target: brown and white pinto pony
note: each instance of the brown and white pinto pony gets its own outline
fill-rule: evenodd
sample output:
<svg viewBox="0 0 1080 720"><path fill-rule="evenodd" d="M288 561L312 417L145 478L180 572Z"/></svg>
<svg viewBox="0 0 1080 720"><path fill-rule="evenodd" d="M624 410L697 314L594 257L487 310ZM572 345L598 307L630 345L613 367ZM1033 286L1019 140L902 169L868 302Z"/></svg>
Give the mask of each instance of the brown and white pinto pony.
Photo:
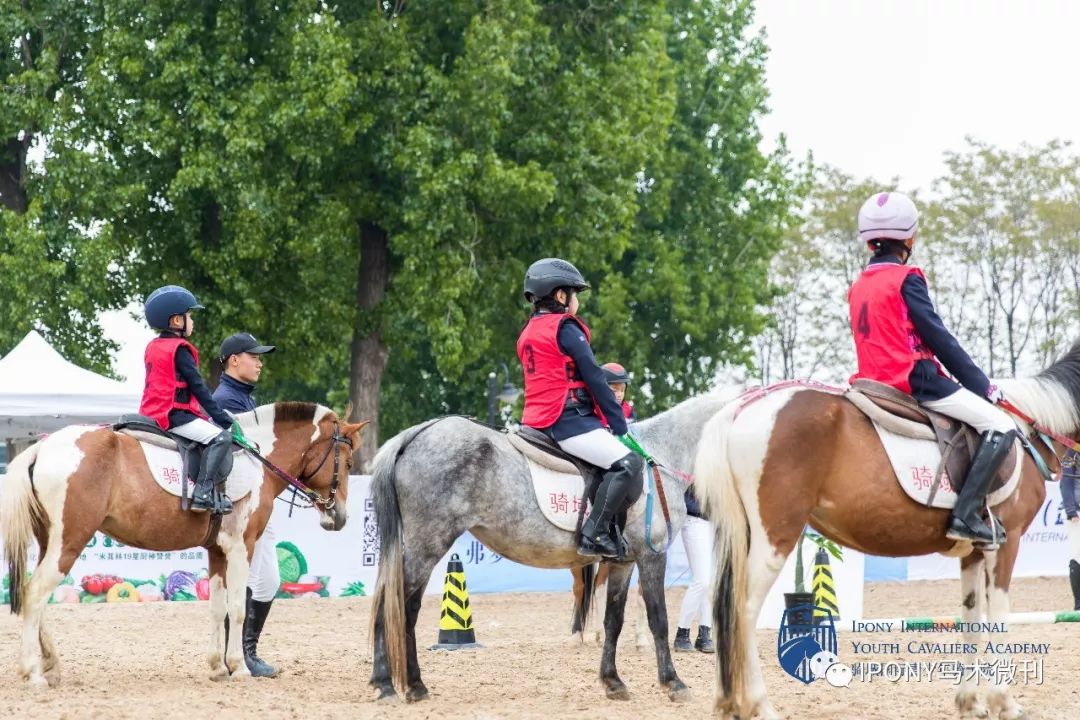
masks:
<svg viewBox="0 0 1080 720"><path fill-rule="evenodd" d="M1005 622L1009 611L1009 588L1020 541L1045 499L1044 481L1034 461L1025 454L1018 488L994 511L1006 528L1008 541L995 552L972 550L970 543L956 544L944 536L950 511L925 507L912 501L900 487L871 422L842 396L805 387L785 388L746 405L737 400L720 411L704 427L695 466L696 490L717 528L714 620L717 652L716 712L723 718L780 717L769 701L757 654L754 631L761 604L807 524L830 539L861 552L894 557L939 553L961 557L962 622ZM998 381L1007 399L1042 426L1074 439L1080 431L1080 343L1036 378ZM954 699L962 718L987 717L988 710L1002 720L1016 720L1025 716L1006 685L991 681L984 699L966 673ZM1053 473L1061 469L1057 459L1042 443L1035 444ZM963 641L985 647L986 636L967 632ZM1030 435L1033 429L1020 424L1020 429Z"/></svg>
<svg viewBox="0 0 1080 720"><path fill-rule="evenodd" d="M43 622L43 613L50 594L63 579L97 529L127 545L158 551L180 550L201 545L209 532L209 513L181 512L179 498L162 490L154 480L138 440L105 427L75 425L59 430L14 458L0 492L0 525L10 577L11 612L23 616L20 675L34 685L59 684L59 659L50 634ZM297 478L319 495L320 524L327 530L341 530L347 518L348 472L363 423L341 425L331 409L311 403L281 402L236 417L247 436L274 465ZM233 513L224 517L215 542L207 547L210 578L211 635L207 655L213 679L250 676L242 656L240 632L228 633L228 648L222 640L225 616L230 616L234 628L243 627L246 588L251 553L271 514L274 499L288 484L245 453L236 457L232 474L250 473L253 492L235 503ZM26 558L32 539L39 545L39 562L30 579L25 579Z"/></svg>

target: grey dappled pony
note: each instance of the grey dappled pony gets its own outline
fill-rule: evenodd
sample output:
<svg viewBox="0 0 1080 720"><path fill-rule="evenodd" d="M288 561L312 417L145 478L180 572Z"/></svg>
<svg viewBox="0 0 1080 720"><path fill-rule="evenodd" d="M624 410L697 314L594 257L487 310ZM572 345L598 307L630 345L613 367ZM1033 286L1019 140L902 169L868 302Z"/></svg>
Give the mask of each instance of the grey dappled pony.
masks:
<svg viewBox="0 0 1080 720"><path fill-rule="evenodd" d="M464 418L449 416L409 428L387 442L376 456L372 487L380 537L380 565L373 601L371 637L375 652L371 685L379 690L379 700L396 697L395 686L404 690L408 701L424 699L428 693L418 666L415 626L426 586L436 564L463 532L469 531L488 547L513 561L540 568L568 568L586 565L591 560L578 555L574 534L557 528L544 518L536 499L526 461L501 432ZM657 657L659 681L675 702L688 698L688 689L677 675L670 654L664 587L666 553L649 550L645 539L645 492L627 513L626 536L630 549L626 563L612 563L608 580L604 646L599 676L609 699L628 699L629 692L616 671L615 657L633 565L636 561ZM633 426L645 449L669 468L690 470L703 425L731 398L714 393L687 400L669 411ZM663 476L674 534L679 532L685 519L684 482L669 475ZM662 549L666 543L665 526L658 502L653 503L652 546Z"/></svg>

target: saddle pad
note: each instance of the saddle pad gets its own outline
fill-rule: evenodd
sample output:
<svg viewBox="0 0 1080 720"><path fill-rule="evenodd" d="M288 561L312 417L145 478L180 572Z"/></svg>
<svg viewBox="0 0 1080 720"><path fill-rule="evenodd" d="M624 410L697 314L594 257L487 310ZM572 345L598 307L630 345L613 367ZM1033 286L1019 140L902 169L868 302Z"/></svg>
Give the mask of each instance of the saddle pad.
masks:
<svg viewBox="0 0 1080 720"><path fill-rule="evenodd" d="M933 498L929 496L941 458L937 443L933 440L915 439L891 432L876 422L872 422L887 454L899 483L909 497L921 505L943 509L951 509L956 505L957 493L950 480L947 472L943 472L941 481ZM987 494L987 503L992 507L998 505L1010 496L1018 485L1022 463L1022 457L1018 442L1014 442L1013 451L1005 461L1002 469L1006 469L1011 461L1012 467L1009 477L1001 487Z"/></svg>
<svg viewBox="0 0 1080 720"><path fill-rule="evenodd" d="M154 480L164 491L181 498L181 486L182 466L178 451L166 449L150 443L139 442ZM242 451L234 452L234 461L233 468L226 483L226 495L233 501L246 497L262 478L262 466L253 458ZM188 496L191 497L192 487L189 483Z"/></svg>
<svg viewBox="0 0 1080 720"><path fill-rule="evenodd" d="M579 474L569 474L557 472L527 458L536 499L545 518L558 528L571 532L577 530L577 521L581 506L585 501L585 482Z"/></svg>

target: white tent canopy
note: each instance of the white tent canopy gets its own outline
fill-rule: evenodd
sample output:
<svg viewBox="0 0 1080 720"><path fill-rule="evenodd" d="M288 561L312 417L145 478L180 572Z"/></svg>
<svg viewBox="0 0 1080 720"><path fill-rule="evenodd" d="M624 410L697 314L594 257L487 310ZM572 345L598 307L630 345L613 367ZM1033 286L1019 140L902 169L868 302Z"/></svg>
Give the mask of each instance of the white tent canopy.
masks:
<svg viewBox="0 0 1080 720"><path fill-rule="evenodd" d="M12 351L0 359L0 439L26 438L38 433L52 432L69 424L114 421L122 414L137 412L141 397L136 389L78 366L66 360L36 331L31 331Z"/></svg>

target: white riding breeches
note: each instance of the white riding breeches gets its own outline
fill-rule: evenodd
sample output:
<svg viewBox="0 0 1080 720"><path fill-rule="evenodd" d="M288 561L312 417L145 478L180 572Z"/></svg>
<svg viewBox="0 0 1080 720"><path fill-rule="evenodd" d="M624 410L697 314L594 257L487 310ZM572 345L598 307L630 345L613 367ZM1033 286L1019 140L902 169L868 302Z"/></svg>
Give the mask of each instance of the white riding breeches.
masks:
<svg viewBox="0 0 1080 720"><path fill-rule="evenodd" d="M557 445L566 452L602 469L609 469L616 462L626 456L631 451L605 429L596 429L585 433L557 441Z"/></svg>
<svg viewBox="0 0 1080 720"><path fill-rule="evenodd" d="M184 424L168 429L171 432L203 445L209 444L212 440L222 433L224 429L209 421L201 418L196 419Z"/></svg>
<svg viewBox="0 0 1080 720"><path fill-rule="evenodd" d="M970 425L981 433L992 430L1003 433L1016 429L1016 425L1006 413L969 390L962 388L956 392L942 399L922 402L922 405L932 410Z"/></svg>
<svg viewBox="0 0 1080 720"><path fill-rule="evenodd" d="M252 599L259 602L268 602L276 596L281 583L276 547L276 540L272 522L268 522L262 534L255 545L251 562L247 586L252 592Z"/></svg>
<svg viewBox="0 0 1080 720"><path fill-rule="evenodd" d="M687 516L681 534L692 578L681 605L678 627L689 629L695 620L701 625L711 626L713 609L711 592L714 570L714 539L715 535L712 523L699 517Z"/></svg>

